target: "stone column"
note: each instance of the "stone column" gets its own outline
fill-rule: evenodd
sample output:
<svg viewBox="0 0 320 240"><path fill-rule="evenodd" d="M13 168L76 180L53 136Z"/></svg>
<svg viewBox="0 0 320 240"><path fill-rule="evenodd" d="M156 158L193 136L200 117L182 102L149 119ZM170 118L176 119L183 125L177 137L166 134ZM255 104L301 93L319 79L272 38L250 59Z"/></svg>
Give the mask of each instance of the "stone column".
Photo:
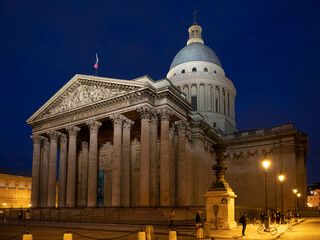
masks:
<svg viewBox="0 0 320 240"><path fill-rule="evenodd" d="M222 87L219 87L219 113L223 114L223 91Z"/></svg>
<svg viewBox="0 0 320 240"><path fill-rule="evenodd" d="M174 124L171 125L169 132L169 172L170 182L169 193L170 201L169 199L170 206L174 206L176 202L176 197L175 199L176 193L176 171L175 152L175 142L174 144L176 125Z"/></svg>
<svg viewBox="0 0 320 240"><path fill-rule="evenodd" d="M49 151L50 146L48 138L44 138L42 148L42 158L40 170L40 206L43 207L47 207L48 191L48 176L50 152Z"/></svg>
<svg viewBox="0 0 320 240"><path fill-rule="evenodd" d="M216 88L213 84L212 91L213 104L212 107L213 105L212 110L213 112L217 112L216 105L216 91L215 90Z"/></svg>
<svg viewBox="0 0 320 240"><path fill-rule="evenodd" d="M197 93L197 110L198 112L202 109L199 108L201 108L200 99L200 84L195 85L197 86L197 91L196 89Z"/></svg>
<svg viewBox="0 0 320 240"><path fill-rule="evenodd" d="M68 131L69 137L68 161L67 180L66 204L67 207L75 207L76 186L76 173L77 169L76 158L77 148L76 150L77 136L78 132L79 134L80 128L76 126L69 126L65 129Z"/></svg>
<svg viewBox="0 0 320 240"><path fill-rule="evenodd" d="M159 197L158 194L158 183L157 179L158 165L157 153L158 145L157 143L158 139L158 119L157 112L153 111L151 112L150 127L150 150L151 148L150 155L150 205L153 206L157 206Z"/></svg>
<svg viewBox="0 0 320 240"><path fill-rule="evenodd" d="M81 177L82 181L81 188L80 201L80 205L81 207L85 207L87 206L88 192L88 171L89 153L89 147L88 142L82 142L81 147L82 154L81 161Z"/></svg>
<svg viewBox="0 0 320 240"><path fill-rule="evenodd" d="M98 174L98 131L102 123L94 120L91 120L86 122L89 128L90 132L89 154L88 173L88 189L87 206L90 207L97 207L97 196Z"/></svg>
<svg viewBox="0 0 320 240"><path fill-rule="evenodd" d="M67 147L68 139L67 141L67 136L68 135L62 134L60 138L60 152L59 171L59 178L58 197L58 206L61 207L65 207L66 205L66 188L67 168Z"/></svg>
<svg viewBox="0 0 320 240"><path fill-rule="evenodd" d="M122 170L121 177L122 175L121 189L122 187L121 196L121 206L129 207L131 202L130 195L131 172L130 150L131 148L131 136L130 131L131 133L131 127L133 126L134 122L127 118L125 118L123 124L123 134L122 155Z"/></svg>
<svg viewBox="0 0 320 240"><path fill-rule="evenodd" d="M229 116L227 115L230 115L228 113L229 109L228 102L229 101L228 98L228 92L230 91L225 90L225 115Z"/></svg>
<svg viewBox="0 0 320 240"><path fill-rule="evenodd" d="M204 95L205 104L204 109L205 107L204 111L208 111L209 107L209 103L208 98L209 100L209 95L208 90L210 86L207 85L209 84L205 84L204 88L205 86L205 97Z"/></svg>
<svg viewBox="0 0 320 240"><path fill-rule="evenodd" d="M188 100L191 104L191 86L189 83L188 88Z"/></svg>
<svg viewBox="0 0 320 240"><path fill-rule="evenodd" d="M169 204L169 187L170 189L169 184L170 184L169 179L169 154L170 150L169 145L169 121L170 117L172 114L170 110L166 108L162 108L159 112L161 119L161 130L160 151L160 206L168 206Z"/></svg>
<svg viewBox="0 0 320 240"><path fill-rule="evenodd" d="M177 178L178 182L178 205L181 206L186 206L188 201L187 196L187 177L189 177L186 171L187 170L186 161L186 147L185 143L186 135L186 122L182 120L181 120L177 122L178 136L178 165L177 170L178 168L178 174Z"/></svg>
<svg viewBox="0 0 320 240"><path fill-rule="evenodd" d="M120 203L121 191L121 172L122 150L122 132L123 116L118 114L111 116L111 119L113 123L114 128L113 143L113 155L112 176L112 206L115 207L119 207L121 202Z"/></svg>
<svg viewBox="0 0 320 240"><path fill-rule="evenodd" d="M141 151L140 157L141 155L140 164L140 206L149 206L150 204L150 194L149 190L150 186L150 111L150 107L146 106L142 106L137 109L140 115L141 121Z"/></svg>
<svg viewBox="0 0 320 240"><path fill-rule="evenodd" d="M56 131L50 131L46 133L49 135L50 141L50 157L49 161L48 182L48 199L47 206L51 208L55 207L56 198L56 194L57 164L57 156L58 138L62 134Z"/></svg>
<svg viewBox="0 0 320 240"><path fill-rule="evenodd" d="M38 135L32 135L31 138L33 142L33 157L32 176L32 183L31 200L32 208L36 208L39 207L39 203L40 177L40 164L41 152L40 150L41 146L41 142L43 138L42 136Z"/></svg>

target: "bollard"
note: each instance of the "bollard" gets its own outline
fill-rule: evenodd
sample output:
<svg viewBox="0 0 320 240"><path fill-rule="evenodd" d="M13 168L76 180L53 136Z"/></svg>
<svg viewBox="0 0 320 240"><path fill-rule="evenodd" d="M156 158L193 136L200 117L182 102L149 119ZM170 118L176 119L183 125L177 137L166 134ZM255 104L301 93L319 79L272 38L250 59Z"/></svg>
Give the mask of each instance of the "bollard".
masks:
<svg viewBox="0 0 320 240"><path fill-rule="evenodd" d="M141 231L139 232L138 233L138 240L146 240L146 232Z"/></svg>
<svg viewBox="0 0 320 240"><path fill-rule="evenodd" d="M34 235L30 234L29 233L27 230L26 234L23 235L23 240L33 240L33 236Z"/></svg>
<svg viewBox="0 0 320 240"><path fill-rule="evenodd" d="M196 238L201 239L203 239L203 228L197 228L196 237Z"/></svg>
<svg viewBox="0 0 320 240"><path fill-rule="evenodd" d="M169 240L177 240L177 232L175 231L169 231Z"/></svg>
<svg viewBox="0 0 320 240"><path fill-rule="evenodd" d="M146 239L148 240L152 240L153 238L153 226L149 225L147 225L146 228Z"/></svg>

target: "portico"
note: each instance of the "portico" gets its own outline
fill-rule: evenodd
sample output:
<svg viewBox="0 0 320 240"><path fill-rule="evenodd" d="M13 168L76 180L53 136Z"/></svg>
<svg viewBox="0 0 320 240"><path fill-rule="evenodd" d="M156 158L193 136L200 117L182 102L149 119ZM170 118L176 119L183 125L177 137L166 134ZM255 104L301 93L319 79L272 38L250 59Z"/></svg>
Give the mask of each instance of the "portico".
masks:
<svg viewBox="0 0 320 240"><path fill-rule="evenodd" d="M86 207L109 206L117 207L124 206L170 206L170 204L187 205L186 195L188 191L185 179L187 174L192 172L192 165L186 163L186 151L187 135L192 139L192 134L188 127L188 122L193 121L188 115L191 106L185 97L166 79L156 82L146 77L130 81L110 79L90 76L76 75L54 96L27 121L33 128L32 138L34 142L34 158L32 202L32 207ZM59 164L59 173L58 202L55 204L57 171ZM177 148L170 149L170 141L176 142ZM40 190L40 184L44 189L46 184L48 191ZM177 189L170 187L178 181ZM170 139L170 132L178 136ZM175 166L181 167L182 171L177 171ZM178 160L176 164L170 162Z"/></svg>

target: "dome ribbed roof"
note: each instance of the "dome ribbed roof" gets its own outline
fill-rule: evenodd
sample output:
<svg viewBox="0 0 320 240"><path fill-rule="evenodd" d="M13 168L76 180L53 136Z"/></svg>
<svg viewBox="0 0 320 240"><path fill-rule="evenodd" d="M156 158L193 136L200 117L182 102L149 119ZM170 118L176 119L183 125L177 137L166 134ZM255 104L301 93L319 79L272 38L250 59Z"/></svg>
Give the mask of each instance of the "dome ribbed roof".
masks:
<svg viewBox="0 0 320 240"><path fill-rule="evenodd" d="M178 65L186 62L195 61L205 61L213 63L219 65L221 68L221 63L219 59L212 49L205 45L200 43L195 42L188 45L179 51L173 60L171 65L170 68L171 69Z"/></svg>

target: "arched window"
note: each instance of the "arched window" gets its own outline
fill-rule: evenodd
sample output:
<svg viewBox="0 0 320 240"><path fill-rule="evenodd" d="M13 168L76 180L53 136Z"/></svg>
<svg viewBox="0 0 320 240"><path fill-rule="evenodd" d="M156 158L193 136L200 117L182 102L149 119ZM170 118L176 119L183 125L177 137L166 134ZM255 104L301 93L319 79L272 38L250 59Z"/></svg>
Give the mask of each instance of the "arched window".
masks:
<svg viewBox="0 0 320 240"><path fill-rule="evenodd" d="M185 69L184 69L180 71L182 72L180 73L185 73Z"/></svg>
<svg viewBox="0 0 320 240"><path fill-rule="evenodd" d="M196 67L192 68L192 72L196 72L198 70L195 68Z"/></svg>
<svg viewBox="0 0 320 240"><path fill-rule="evenodd" d="M215 69L214 72L215 73L217 73Z"/></svg>
<svg viewBox="0 0 320 240"><path fill-rule="evenodd" d="M208 72L208 69L206 68L204 68L204 72Z"/></svg>
<svg viewBox="0 0 320 240"><path fill-rule="evenodd" d="M192 30L192 35L194 35L194 30Z"/></svg>

